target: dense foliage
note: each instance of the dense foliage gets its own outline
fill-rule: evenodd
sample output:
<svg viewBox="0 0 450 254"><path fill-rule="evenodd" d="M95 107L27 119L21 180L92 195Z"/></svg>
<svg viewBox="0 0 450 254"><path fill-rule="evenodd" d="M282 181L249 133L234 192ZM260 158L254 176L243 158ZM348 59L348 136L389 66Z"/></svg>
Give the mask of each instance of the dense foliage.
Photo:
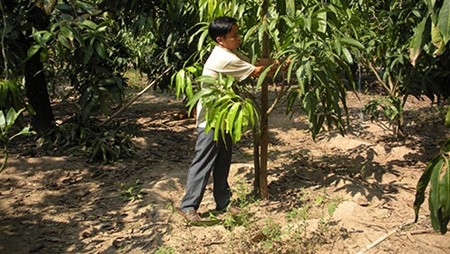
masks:
<svg viewBox="0 0 450 254"><path fill-rule="evenodd" d="M82 125L89 133L94 118L108 116L114 108L122 103L127 83L124 74L128 68L133 66L152 78L162 72L164 68L176 68L181 65L193 51L187 42L189 28L197 22L195 4L188 1L67 1L20 1L1 2L2 19L0 28L2 49L0 72L2 73L0 86L1 110L8 110L11 106L17 110L25 108L32 119L31 126L52 143L56 138L55 133L69 137ZM76 102L76 111L58 117L63 121L63 126L56 126L50 101L57 101L62 104ZM161 88L167 87L167 75L161 82ZM78 127L72 124L68 117L80 122ZM118 137L125 135L118 130ZM78 146L79 142L72 142L73 146ZM108 158L105 154L101 158Z"/></svg>

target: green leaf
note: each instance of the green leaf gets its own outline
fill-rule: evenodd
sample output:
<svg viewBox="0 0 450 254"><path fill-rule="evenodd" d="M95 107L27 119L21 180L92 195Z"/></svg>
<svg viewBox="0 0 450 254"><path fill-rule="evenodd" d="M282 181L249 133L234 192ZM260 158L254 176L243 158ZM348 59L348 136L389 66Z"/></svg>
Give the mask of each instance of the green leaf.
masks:
<svg viewBox="0 0 450 254"><path fill-rule="evenodd" d="M27 58L29 59L38 52L41 48L41 46L39 45L33 45L28 49L27 54Z"/></svg>
<svg viewBox="0 0 450 254"><path fill-rule="evenodd" d="M215 121L214 130L214 140L219 140L220 135L224 140L225 142L225 121L228 109L226 108L222 110L217 114L217 120Z"/></svg>
<svg viewBox="0 0 450 254"><path fill-rule="evenodd" d="M236 120L234 126L234 132L232 137L233 137L234 142L240 141L242 134L243 125L242 124L244 115L242 110L239 110L238 115L236 118Z"/></svg>
<svg viewBox="0 0 450 254"><path fill-rule="evenodd" d="M425 192L428 185L430 181L431 176L435 168L440 168L442 165L443 161L441 157L442 156L438 156L433 159L433 160L429 162L425 170L419 180L416 187L416 192L415 199L413 207L414 207L415 215L415 222L419 221L418 220L419 213L420 207L423 203L425 199Z"/></svg>
<svg viewBox="0 0 450 254"><path fill-rule="evenodd" d="M186 85L186 78L185 71L186 70L182 69L181 70L177 72L175 77L176 83L176 97L179 98L182 93L185 89Z"/></svg>
<svg viewBox="0 0 450 254"><path fill-rule="evenodd" d="M200 26L201 26L196 32L191 35L189 39L188 44L191 44L198 35L198 34L203 33L208 30L209 23L205 22L201 22L197 24Z"/></svg>
<svg viewBox="0 0 450 254"><path fill-rule="evenodd" d="M326 32L327 28L327 12L325 10L318 12L317 17L319 18L318 22L319 24L318 31L324 33Z"/></svg>
<svg viewBox="0 0 450 254"><path fill-rule="evenodd" d="M232 133L233 131L234 123L236 116L237 113L240 108L241 104L237 102L233 104L232 105L228 113L226 121L226 128L227 132Z"/></svg>
<svg viewBox="0 0 450 254"><path fill-rule="evenodd" d="M296 0L286 0L286 11L287 15L291 17L295 17L296 12L295 1Z"/></svg>
<svg viewBox="0 0 450 254"><path fill-rule="evenodd" d="M450 127L450 107L449 107L446 114L445 121L445 125L447 128Z"/></svg>
<svg viewBox="0 0 450 254"><path fill-rule="evenodd" d="M249 121L252 127L255 123L255 112L250 99L246 99L245 102L244 107L243 107L245 110L246 111L245 114Z"/></svg>
<svg viewBox="0 0 450 254"><path fill-rule="evenodd" d="M355 39L348 37L344 37L346 38L342 38L341 37L340 42L345 45L349 45L355 47L359 49L364 49L364 45Z"/></svg>
<svg viewBox="0 0 450 254"><path fill-rule="evenodd" d="M450 40L450 0L444 0L444 1L441 8L439 12L438 23L439 29L442 35L444 42L444 44L447 44Z"/></svg>
<svg viewBox="0 0 450 254"><path fill-rule="evenodd" d="M191 98L189 100L187 104L188 108L189 107L188 111L189 113L191 112L193 108L201 98L206 96L212 93L213 92L212 90L207 88L204 88L197 93Z"/></svg>
<svg viewBox="0 0 450 254"><path fill-rule="evenodd" d="M244 36L243 41L243 42L247 42L251 37L253 37L259 27L259 24L254 26L249 29L248 30Z"/></svg>
<svg viewBox="0 0 450 254"><path fill-rule="evenodd" d="M432 25L431 30L431 40L436 49L433 53L434 56L438 56L442 54L445 50L445 44L442 37L440 30L438 26Z"/></svg>
<svg viewBox="0 0 450 254"><path fill-rule="evenodd" d="M200 37L198 41L197 48L198 51L202 51L200 50L203 48L204 42L206 39L208 35L208 30L204 30Z"/></svg>
<svg viewBox="0 0 450 254"><path fill-rule="evenodd" d="M15 137L22 136L26 136L36 134L36 132L30 130L30 126L28 126L24 128L19 132L10 137L9 140L11 140L15 138Z"/></svg>
<svg viewBox="0 0 450 254"><path fill-rule="evenodd" d="M257 85L256 84L256 88L258 91L261 87L263 83L264 82L268 72L270 71L272 65L268 66L270 67L265 68L265 69L260 75L258 78Z"/></svg>
<svg viewBox="0 0 450 254"><path fill-rule="evenodd" d="M439 231L440 229L441 234L445 234L447 231L447 224L449 223L450 219L450 166L446 157L445 164L445 165L442 170L445 170L445 174L441 172L440 187L440 200L439 198L440 205L438 213L439 224L440 226Z"/></svg>
<svg viewBox="0 0 450 254"><path fill-rule="evenodd" d="M264 34L267 30L267 24L265 21L264 24L263 22L261 26L260 24L258 31L258 35L259 41L263 41L263 36Z"/></svg>
<svg viewBox="0 0 450 254"><path fill-rule="evenodd" d="M102 33L106 31L108 27L108 24L107 23L103 23L101 24L97 27L95 31L97 32L95 33Z"/></svg>
<svg viewBox="0 0 450 254"><path fill-rule="evenodd" d="M188 76L186 79L186 84L185 91L187 98L191 98L192 97L194 93L191 79Z"/></svg>
<svg viewBox="0 0 450 254"><path fill-rule="evenodd" d="M342 50L343 56L346 62L350 64L354 63L353 62L353 59L351 54L349 50L346 48L342 48Z"/></svg>
<svg viewBox="0 0 450 254"><path fill-rule="evenodd" d="M105 47L103 43L104 42L97 41L93 44L95 45L95 50L96 52L101 58L106 60L107 58L105 51Z"/></svg>
<svg viewBox="0 0 450 254"><path fill-rule="evenodd" d="M89 45L88 45L84 53L83 59L83 63L86 64L91 60L94 50L94 47L92 43Z"/></svg>
<svg viewBox="0 0 450 254"><path fill-rule="evenodd" d="M62 45L68 49L72 50L73 48L72 44L69 41L64 35L60 33L59 35L58 33L58 42L62 44Z"/></svg>
<svg viewBox="0 0 450 254"><path fill-rule="evenodd" d="M433 170L431 174L430 181L431 186L430 187L429 202L430 214L432 225L435 230L438 230L440 227L439 218L439 214L438 212L440 208L440 190L439 177L441 173L441 171L444 165L444 159L441 155L439 158L440 160L434 165Z"/></svg>
<svg viewBox="0 0 450 254"><path fill-rule="evenodd" d="M95 23L89 20L83 20L80 24L80 25L85 26L93 30L97 29L98 25Z"/></svg>
<svg viewBox="0 0 450 254"><path fill-rule="evenodd" d="M7 113L6 118L6 125L7 127L11 127L15 122L16 120L19 116L23 110L24 109L22 109L17 112L16 111L14 108L10 108Z"/></svg>
<svg viewBox="0 0 450 254"><path fill-rule="evenodd" d="M4 112L0 110L0 130L2 130L2 134L4 133L6 136L6 118Z"/></svg>
<svg viewBox="0 0 450 254"><path fill-rule="evenodd" d="M68 40L73 41L74 39L74 35L72 31L69 27L61 27L60 34L67 38Z"/></svg>
<svg viewBox="0 0 450 254"><path fill-rule="evenodd" d="M214 77L208 76L201 76L199 77L194 81L198 83L203 83L208 85L212 85L216 83L216 79L212 78Z"/></svg>
<svg viewBox="0 0 450 254"><path fill-rule="evenodd" d="M424 33L425 29L428 19L429 15L423 18L423 19L415 29L414 28L415 31L413 36L409 47L410 49L410 62L411 62L414 67L415 63L421 52L423 46L425 42L424 37L425 39Z"/></svg>

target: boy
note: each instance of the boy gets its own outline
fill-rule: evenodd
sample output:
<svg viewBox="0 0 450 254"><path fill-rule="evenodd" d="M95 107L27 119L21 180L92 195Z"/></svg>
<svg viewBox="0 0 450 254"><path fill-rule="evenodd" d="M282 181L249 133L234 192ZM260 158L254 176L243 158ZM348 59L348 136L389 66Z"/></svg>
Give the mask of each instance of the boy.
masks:
<svg viewBox="0 0 450 254"><path fill-rule="evenodd" d="M228 211L230 205L231 191L227 180L231 163L232 151L232 142L229 136L225 137L226 143L221 137L216 143L213 131L205 132L206 122L206 110L200 101L197 106L197 121L198 135L195 150L195 156L190 166L187 178L186 191L181 203L181 211L184 217L189 221L199 221L201 219L197 211L200 205L211 171L213 175L213 194L216 204L216 211ZM245 60L234 51L239 47L241 40L236 19L229 17L221 17L213 20L209 27L209 35L217 44L211 53L204 66L202 75L206 75L217 79L219 73L233 76L236 80L241 81L250 76L257 77L264 71L266 65L253 65Z"/></svg>

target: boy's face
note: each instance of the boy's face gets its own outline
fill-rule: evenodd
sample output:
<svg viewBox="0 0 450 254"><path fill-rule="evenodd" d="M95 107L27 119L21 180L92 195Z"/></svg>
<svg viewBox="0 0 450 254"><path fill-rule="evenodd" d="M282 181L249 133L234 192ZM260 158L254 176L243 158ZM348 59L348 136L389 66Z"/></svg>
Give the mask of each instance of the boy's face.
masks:
<svg viewBox="0 0 450 254"><path fill-rule="evenodd" d="M241 39L239 33L239 29L237 25L235 24L234 24L231 29L225 36L217 37L217 41L219 45L229 50L234 50L238 48L240 44Z"/></svg>

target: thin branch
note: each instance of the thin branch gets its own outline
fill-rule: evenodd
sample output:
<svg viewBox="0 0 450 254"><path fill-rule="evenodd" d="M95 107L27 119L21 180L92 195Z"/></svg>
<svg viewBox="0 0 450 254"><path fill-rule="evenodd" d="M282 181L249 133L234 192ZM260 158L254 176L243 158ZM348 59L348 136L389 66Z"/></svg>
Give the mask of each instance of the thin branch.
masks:
<svg viewBox="0 0 450 254"><path fill-rule="evenodd" d="M7 61L5 48L4 41L5 36L6 32L6 14L5 16L3 5L1 1L0 2L0 9L2 14L3 20L3 32L1 38L1 42L3 61L4 59L4 65L5 79L8 79L8 63Z"/></svg>
<svg viewBox="0 0 450 254"><path fill-rule="evenodd" d="M287 90L289 90L284 88L288 85L287 84L284 80L282 83L282 85L280 91L277 95L277 96L274 101L270 107L267 111L267 115L270 115L278 103L278 102L286 93Z"/></svg>
<svg viewBox="0 0 450 254"><path fill-rule="evenodd" d="M370 244L365 247L365 248L361 250L356 254L363 254L372 249L390 237L395 234L402 231L403 230L407 227L415 223L413 222L409 222L401 225L401 226L394 229L389 232L376 240Z"/></svg>
<svg viewBox="0 0 450 254"><path fill-rule="evenodd" d="M380 76L377 71L373 65L369 60L368 63L368 64L370 68L376 77L377 79L386 90L390 92L390 89L389 88Z"/></svg>

